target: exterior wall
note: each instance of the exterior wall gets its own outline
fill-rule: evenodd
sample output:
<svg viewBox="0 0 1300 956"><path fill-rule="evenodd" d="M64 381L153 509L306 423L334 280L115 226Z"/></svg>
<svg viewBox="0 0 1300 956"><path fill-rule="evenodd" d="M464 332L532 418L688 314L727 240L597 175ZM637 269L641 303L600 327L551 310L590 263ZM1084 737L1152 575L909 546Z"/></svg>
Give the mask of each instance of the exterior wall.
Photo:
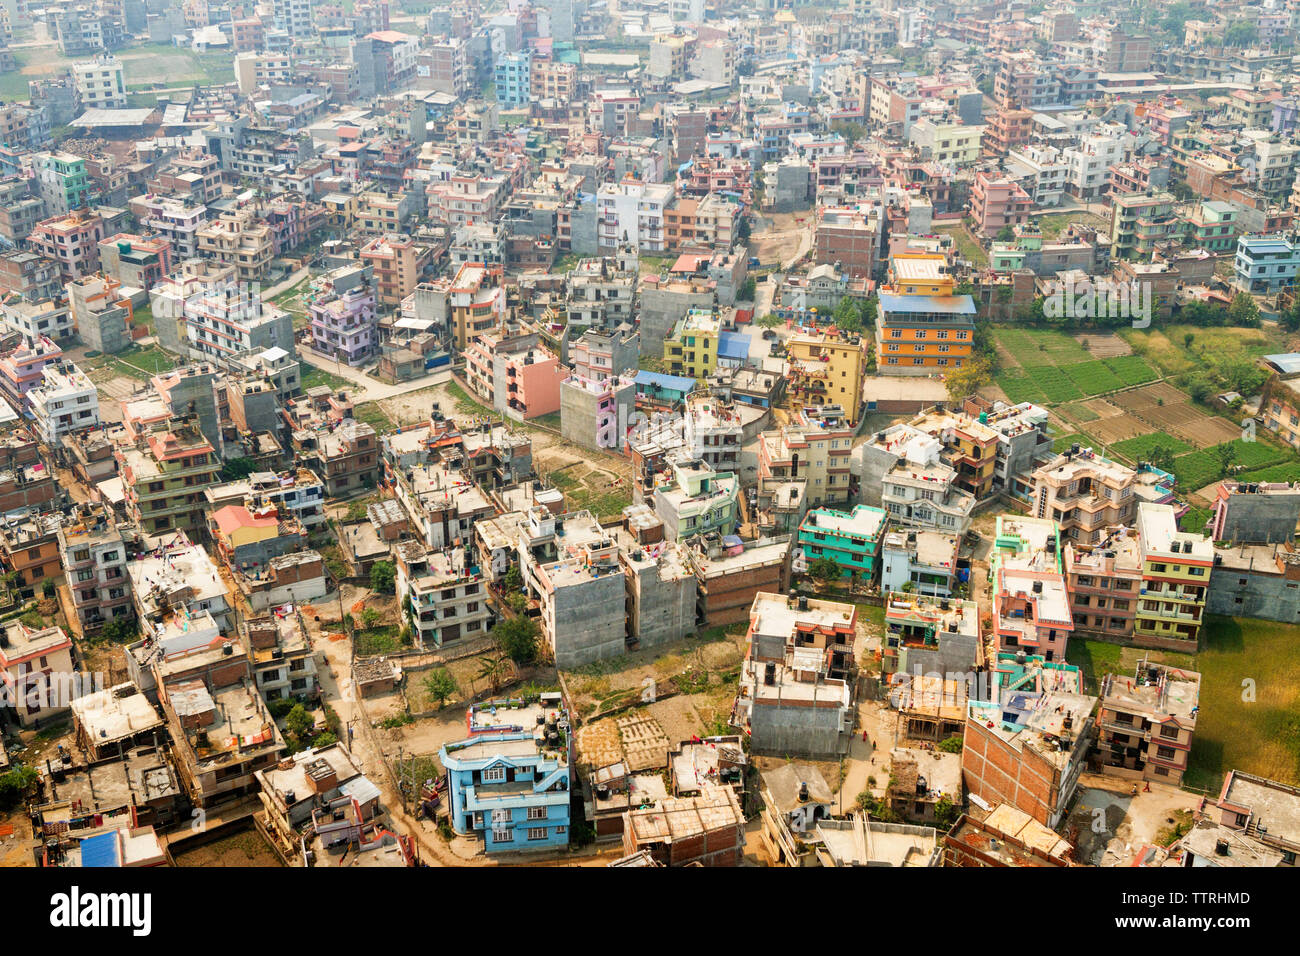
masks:
<svg viewBox="0 0 1300 956"><path fill-rule="evenodd" d="M1022 810L1046 826L1055 827L1064 811L1083 765L1080 755L1088 749L1082 738L1076 742L1074 753L1076 757L1071 773L1074 778L1063 791L1063 786L1067 781L1058 770L1038 755L1028 750L1018 750L979 721L967 717L962 755L963 776L968 793L979 797L991 805L1006 803ZM1059 799L1064 791L1065 800Z"/></svg>
<svg viewBox="0 0 1300 956"><path fill-rule="evenodd" d="M786 700L777 705L755 700L750 719L751 749L758 753L789 755L795 754L815 758L835 758L847 751L852 725L852 712L831 701L815 706L809 701Z"/></svg>

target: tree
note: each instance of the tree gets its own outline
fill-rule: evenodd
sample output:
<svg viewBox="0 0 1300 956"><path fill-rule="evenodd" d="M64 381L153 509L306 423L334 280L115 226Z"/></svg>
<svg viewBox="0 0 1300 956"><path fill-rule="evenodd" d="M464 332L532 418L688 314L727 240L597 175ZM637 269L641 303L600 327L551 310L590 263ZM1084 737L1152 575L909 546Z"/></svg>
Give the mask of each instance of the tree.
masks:
<svg viewBox="0 0 1300 956"><path fill-rule="evenodd" d="M947 373L945 382L949 398L954 401L959 401L968 397L992 380L991 364L984 358L975 358L966 362L962 367Z"/></svg>
<svg viewBox="0 0 1300 956"><path fill-rule="evenodd" d="M749 302L753 302L756 294L756 279L752 276L748 276L738 291L737 297L740 301Z"/></svg>
<svg viewBox="0 0 1300 956"><path fill-rule="evenodd" d="M1230 474L1232 464L1237 456L1237 450L1235 446L1232 442L1227 442L1216 447L1215 451L1220 463L1221 476L1226 476Z"/></svg>
<svg viewBox="0 0 1300 956"><path fill-rule="evenodd" d="M935 803L935 817L937 829L944 831L950 830L961 814L960 808L954 805L948 797L944 796Z"/></svg>
<svg viewBox="0 0 1300 956"><path fill-rule="evenodd" d="M111 618L102 628L101 635L105 640L115 643L127 643L135 639L138 634L138 623L134 617Z"/></svg>
<svg viewBox="0 0 1300 956"><path fill-rule="evenodd" d="M539 654L538 639L539 635L537 622L533 619L523 615L499 621L493 629L492 636L503 653L517 664L526 666L535 663Z"/></svg>
<svg viewBox="0 0 1300 956"><path fill-rule="evenodd" d="M503 579L503 586L508 591L518 591L522 586L522 574L518 565L511 565L506 572Z"/></svg>
<svg viewBox="0 0 1300 956"><path fill-rule="evenodd" d="M739 223L736 228L736 240L741 243L745 243L750 239L751 233L751 226L747 216L741 217Z"/></svg>
<svg viewBox="0 0 1300 956"><path fill-rule="evenodd" d="M937 749L942 752L949 753L960 753L963 748L963 737L959 736L950 736L937 745Z"/></svg>
<svg viewBox="0 0 1300 956"><path fill-rule="evenodd" d="M454 677L446 668L435 668L424 682L425 689L430 698L437 701L439 708L444 707L446 703L459 689Z"/></svg>
<svg viewBox="0 0 1300 956"><path fill-rule="evenodd" d="M860 310L854 301L850 297L846 296L840 300L835 309L833 316L835 325L844 332L856 332L861 330L862 324Z"/></svg>
<svg viewBox="0 0 1300 956"><path fill-rule="evenodd" d="M822 557L813 562L809 568L809 575L822 584L829 584L842 579L842 572L838 564L832 559L828 557Z"/></svg>
<svg viewBox="0 0 1300 956"><path fill-rule="evenodd" d="M237 481L247 477L257 470L257 464L253 459L246 457L237 457L228 460L222 465L221 476L224 481Z"/></svg>
<svg viewBox="0 0 1300 956"><path fill-rule="evenodd" d="M999 242L1007 242L1014 241L1015 237L1015 232L1013 227L1009 224L1002 226L994 238Z"/></svg>
<svg viewBox="0 0 1300 956"><path fill-rule="evenodd" d="M1244 292L1239 292L1234 297L1227 311L1227 319L1232 326L1257 328L1261 324L1259 308L1252 296Z"/></svg>
<svg viewBox="0 0 1300 956"><path fill-rule="evenodd" d="M310 744L312 732L316 723L313 717L301 703L297 703L291 709L285 719L286 729L295 748L301 749Z"/></svg>
<svg viewBox="0 0 1300 956"><path fill-rule="evenodd" d="M1224 35L1225 44L1230 47L1249 47L1257 41L1259 32L1257 24L1244 20L1237 20L1228 27Z"/></svg>
<svg viewBox="0 0 1300 956"><path fill-rule="evenodd" d="M12 768L0 776L0 806L7 809L13 807L29 794L36 785L39 779L39 775L36 769L21 763L16 763Z"/></svg>
<svg viewBox="0 0 1300 956"><path fill-rule="evenodd" d="M479 679L488 681L491 688L492 693L496 693L508 672L507 660L504 656L496 655L483 658L480 662L478 674Z"/></svg>
<svg viewBox="0 0 1300 956"><path fill-rule="evenodd" d="M784 323L782 319L772 313L769 313L756 320L756 324L764 328L774 328Z"/></svg>
<svg viewBox="0 0 1300 956"><path fill-rule="evenodd" d="M372 567L370 573L370 585L373 590L382 594L391 595L395 593L396 579L396 570L394 564L389 561L378 561Z"/></svg>

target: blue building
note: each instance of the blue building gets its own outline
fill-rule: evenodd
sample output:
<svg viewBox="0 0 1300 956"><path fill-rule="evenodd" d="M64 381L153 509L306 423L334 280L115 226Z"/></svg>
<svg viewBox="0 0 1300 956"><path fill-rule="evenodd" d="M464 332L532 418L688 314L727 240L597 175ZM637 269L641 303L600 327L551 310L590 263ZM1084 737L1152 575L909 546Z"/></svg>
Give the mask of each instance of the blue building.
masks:
<svg viewBox="0 0 1300 956"><path fill-rule="evenodd" d="M1234 263L1235 285L1239 290L1255 294L1274 293L1293 283L1300 268L1300 247L1282 236L1243 236L1238 239L1237 251Z"/></svg>
<svg viewBox="0 0 1300 956"><path fill-rule="evenodd" d="M640 370L636 376L635 385L638 398L657 404L674 404L684 401L685 397L696 387L697 383L694 378Z"/></svg>
<svg viewBox="0 0 1300 956"><path fill-rule="evenodd" d="M520 699L490 701L471 707L467 714L470 737L441 747L439 758L447 773L449 809L453 829L460 834L483 833L486 852L519 851L566 846L569 842L571 746L568 721L560 693L542 694L536 702Z"/></svg>
<svg viewBox="0 0 1300 956"><path fill-rule="evenodd" d="M513 108L525 105L529 102L531 87L531 57L527 52L502 54L497 61L494 72L494 90L497 101L504 107Z"/></svg>

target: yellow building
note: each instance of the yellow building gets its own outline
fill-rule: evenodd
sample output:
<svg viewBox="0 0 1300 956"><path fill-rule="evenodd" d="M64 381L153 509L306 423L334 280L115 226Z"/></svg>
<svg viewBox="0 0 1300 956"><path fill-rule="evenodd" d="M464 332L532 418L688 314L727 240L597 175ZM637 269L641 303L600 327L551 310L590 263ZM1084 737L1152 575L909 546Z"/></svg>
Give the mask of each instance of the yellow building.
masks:
<svg viewBox="0 0 1300 956"><path fill-rule="evenodd" d="M862 403L867 350L860 337L855 334L844 334L835 329L795 333L787 340L788 392L795 405L841 405L847 421L852 427L857 424Z"/></svg>
<svg viewBox="0 0 1300 956"><path fill-rule="evenodd" d="M920 149L922 158L956 166L972 165L980 160L981 138L984 127L922 117L910 127L909 141Z"/></svg>
<svg viewBox="0 0 1300 956"><path fill-rule="evenodd" d="M1199 535L1177 531L1177 517L1171 505L1144 502L1139 505L1137 522L1142 563L1142 580L1134 621L1134 637L1167 642L1167 646L1195 649L1198 645L1209 581L1214 559L1213 542Z"/></svg>
<svg viewBox="0 0 1300 956"><path fill-rule="evenodd" d="M716 369L721 331L721 320L710 311L703 309L690 309L664 341L664 360L669 374L705 379L712 375Z"/></svg>

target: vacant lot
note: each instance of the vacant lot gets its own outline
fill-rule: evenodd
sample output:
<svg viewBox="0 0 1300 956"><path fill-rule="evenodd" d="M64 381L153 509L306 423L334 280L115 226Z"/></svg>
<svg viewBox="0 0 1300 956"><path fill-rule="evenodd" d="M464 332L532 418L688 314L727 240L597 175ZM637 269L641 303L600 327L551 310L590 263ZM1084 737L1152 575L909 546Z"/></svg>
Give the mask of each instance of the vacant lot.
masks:
<svg viewBox="0 0 1300 956"><path fill-rule="evenodd" d="M1185 782L1188 786L1213 791L1219 787L1227 770L1236 769L1295 785L1300 783L1300 656L1294 652L1300 637L1300 626L1268 621L1209 616L1205 626L1204 649L1195 655L1143 650L1094 641L1071 640L1067 659L1083 668L1089 693L1096 693L1101 678L1108 673L1131 673L1140 657L1199 671L1202 676L1197 725Z"/></svg>
<svg viewBox="0 0 1300 956"><path fill-rule="evenodd" d="M1128 328L1120 330L1119 334L1130 344L1135 352L1145 357L1166 376L1177 375L1203 368L1202 352L1211 355L1239 352L1260 355L1276 351L1286 351L1286 335L1277 329L1211 328L1172 325L1159 329L1139 330Z"/></svg>

